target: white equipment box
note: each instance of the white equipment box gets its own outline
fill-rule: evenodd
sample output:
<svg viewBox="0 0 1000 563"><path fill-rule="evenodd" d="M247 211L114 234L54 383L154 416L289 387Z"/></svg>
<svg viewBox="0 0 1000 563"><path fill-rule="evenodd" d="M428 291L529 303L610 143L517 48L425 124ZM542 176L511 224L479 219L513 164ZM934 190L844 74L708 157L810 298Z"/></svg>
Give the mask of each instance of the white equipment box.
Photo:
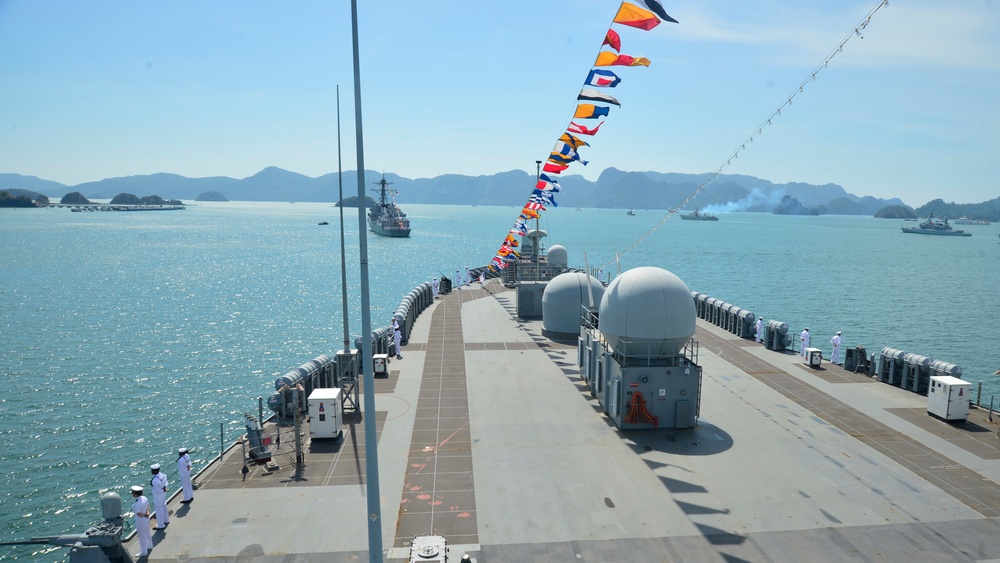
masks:
<svg viewBox="0 0 1000 563"><path fill-rule="evenodd" d="M952 376L931 376L928 391L928 405L927 410L928 414L938 417L946 421L965 421L968 416L971 394L971 383Z"/></svg>
<svg viewBox="0 0 1000 563"><path fill-rule="evenodd" d="M804 363L812 367L820 367L822 360L822 350L817 348L806 348L805 351Z"/></svg>
<svg viewBox="0 0 1000 563"><path fill-rule="evenodd" d="M373 374L376 376L385 376L389 374L387 368L389 360L387 354L373 354Z"/></svg>
<svg viewBox="0 0 1000 563"><path fill-rule="evenodd" d="M342 415L341 388L316 388L308 397L310 438L340 438L342 431Z"/></svg>

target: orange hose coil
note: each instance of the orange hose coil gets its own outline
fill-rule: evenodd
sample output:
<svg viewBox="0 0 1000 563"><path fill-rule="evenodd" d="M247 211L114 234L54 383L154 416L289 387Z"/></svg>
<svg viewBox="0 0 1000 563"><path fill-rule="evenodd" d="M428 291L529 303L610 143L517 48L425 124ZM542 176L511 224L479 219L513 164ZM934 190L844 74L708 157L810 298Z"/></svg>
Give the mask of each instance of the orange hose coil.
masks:
<svg viewBox="0 0 1000 563"><path fill-rule="evenodd" d="M629 424L650 423L656 428L658 428L658 418L652 415L648 410L644 399L641 393L637 391L633 395L626 414L624 418L624 422Z"/></svg>

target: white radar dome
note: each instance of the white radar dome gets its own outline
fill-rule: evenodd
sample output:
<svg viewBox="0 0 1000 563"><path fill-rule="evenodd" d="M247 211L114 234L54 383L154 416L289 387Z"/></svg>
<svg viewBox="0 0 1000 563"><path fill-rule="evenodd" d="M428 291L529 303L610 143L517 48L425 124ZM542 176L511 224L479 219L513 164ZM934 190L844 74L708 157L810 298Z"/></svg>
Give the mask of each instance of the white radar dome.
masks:
<svg viewBox="0 0 1000 563"><path fill-rule="evenodd" d="M689 289L681 279L669 271L654 267L641 267L624 272L613 280L606 290L600 304L599 328L611 346L628 355L648 355L657 356L676 355L683 349L684 345L695 333L696 317L694 302Z"/></svg>
<svg viewBox="0 0 1000 563"><path fill-rule="evenodd" d="M567 272L555 277L546 285L542 297L542 306L543 336L561 342L576 342L580 334L581 319L583 315L582 307L586 306L593 311L600 303L605 291L603 285L594 277L581 272Z"/></svg>
<svg viewBox="0 0 1000 563"><path fill-rule="evenodd" d="M562 270L562 269L566 269L568 262L568 257L566 249L560 245L552 245L547 252L546 257L548 264L554 268Z"/></svg>

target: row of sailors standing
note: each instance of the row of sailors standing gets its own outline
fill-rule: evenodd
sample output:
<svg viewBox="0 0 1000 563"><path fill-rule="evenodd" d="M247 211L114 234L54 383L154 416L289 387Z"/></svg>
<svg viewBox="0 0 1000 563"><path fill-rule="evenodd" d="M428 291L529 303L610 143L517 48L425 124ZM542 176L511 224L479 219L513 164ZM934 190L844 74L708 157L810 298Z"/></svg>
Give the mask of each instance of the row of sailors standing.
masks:
<svg viewBox="0 0 1000 563"><path fill-rule="evenodd" d="M844 365L840 358L842 338L841 337L842 331L837 331L835 335L830 341L833 348L830 360L831 363L835 365ZM800 335L801 348L800 349L800 355L806 358L806 349L810 347L811 337L807 326Z"/></svg>
<svg viewBox="0 0 1000 563"><path fill-rule="evenodd" d="M465 270L464 276L461 275L459 270L456 270L456 283L458 290L464 285L471 285L475 280L483 284L485 280L485 270L481 272L478 278L474 279L468 267Z"/></svg>
<svg viewBox="0 0 1000 563"><path fill-rule="evenodd" d="M842 339L841 337L842 331L837 331L835 336L830 340L833 347L830 362L836 365L844 365L840 357ZM806 357L805 349L810 347L811 335L807 326L800 334L800 356ZM762 318L758 317L755 326L755 339L757 343L762 343L764 331Z"/></svg>
<svg viewBox="0 0 1000 563"><path fill-rule="evenodd" d="M150 521L151 516L149 500L143 495L144 487L140 485L133 485L130 490L134 500L132 507L140 550L136 557L146 557L153 547L151 534ZM156 515L157 525L154 529L163 531L169 525L170 519L166 503L168 498L169 482L166 476L161 470L161 465L157 463L150 466L152 477L150 481L150 488L153 494L153 507ZM188 504L194 500L191 473L192 466L188 448L183 447L178 449L177 468L183 491L182 504Z"/></svg>
<svg viewBox="0 0 1000 563"><path fill-rule="evenodd" d="M478 280L473 280L472 275L469 268L465 268L465 272L464 277L459 270L456 270L455 275L455 288L460 290L463 285L470 285L474 281L484 282L485 278L485 272L480 274ZM439 294L439 280L435 277L432 281L433 295L434 299L437 299Z"/></svg>

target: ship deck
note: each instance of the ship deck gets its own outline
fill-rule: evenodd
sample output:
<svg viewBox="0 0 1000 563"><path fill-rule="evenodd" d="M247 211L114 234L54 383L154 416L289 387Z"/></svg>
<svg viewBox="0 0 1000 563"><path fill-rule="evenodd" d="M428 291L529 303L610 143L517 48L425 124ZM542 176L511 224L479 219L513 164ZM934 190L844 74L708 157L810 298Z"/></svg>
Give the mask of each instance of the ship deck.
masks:
<svg viewBox="0 0 1000 563"><path fill-rule="evenodd" d="M900 561L1000 561L1000 446L996 425L977 409L964 424L949 424L926 415L926 398L829 365L814 370L802 364L797 354L772 352L698 319L697 329L704 380L699 424L691 430L619 431L606 419L578 375L576 349L541 337L541 323L515 317L515 294L494 282L445 294L418 318L401 359L390 362L388 378L375 380L383 543L388 561L406 561L414 535L445 535L453 562L467 552L480 563L514 561ZM310 441L305 430L305 469L294 474L294 431L269 425L268 432L282 437L272 460L278 470L251 464L245 477L239 444L199 474L195 501L185 506L171 499L171 523L165 532L156 531L149 562L236 562L367 561L364 425L360 415L347 419L342 441ZM137 552L134 536L127 547Z"/></svg>

